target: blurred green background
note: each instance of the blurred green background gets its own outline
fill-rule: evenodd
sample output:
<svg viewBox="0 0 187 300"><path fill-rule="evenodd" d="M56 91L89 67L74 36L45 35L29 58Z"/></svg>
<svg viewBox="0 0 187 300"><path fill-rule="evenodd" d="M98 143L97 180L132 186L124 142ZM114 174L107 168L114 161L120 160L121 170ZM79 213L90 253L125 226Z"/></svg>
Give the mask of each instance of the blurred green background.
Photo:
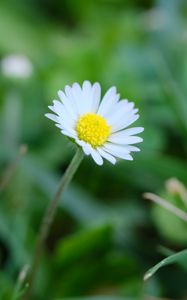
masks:
<svg viewBox="0 0 187 300"><path fill-rule="evenodd" d="M114 300L163 299L187 299L187 274L183 266L173 265L161 270L149 281L143 282L144 272L165 256L168 249L175 251L183 249L187 244L187 225L162 209L141 198L144 192L154 192L181 205L181 199L176 199L165 185L167 179L175 177L187 185L187 11L187 2L183 0L76 0L1 0L0 7L0 174L1 181L0 198L0 299L7 300L12 299L17 278L22 266L30 263L41 218L56 189L58 181L74 154L74 147L44 115L59 89L76 81L81 83L86 79L100 82L104 93L110 86L115 85L122 96L134 101L139 109L141 117L136 125L145 127L140 153L135 153L133 162L123 161L114 166L106 162L103 167L97 167L90 157L85 158L71 185L66 192L62 200L50 232L35 287L33 299L39 300L70 299ZM28 60L26 73L19 76L10 75L6 70L5 61L9 55L22 55ZM21 144L28 145L28 151L21 159L18 154ZM14 174L7 180L12 170Z"/></svg>

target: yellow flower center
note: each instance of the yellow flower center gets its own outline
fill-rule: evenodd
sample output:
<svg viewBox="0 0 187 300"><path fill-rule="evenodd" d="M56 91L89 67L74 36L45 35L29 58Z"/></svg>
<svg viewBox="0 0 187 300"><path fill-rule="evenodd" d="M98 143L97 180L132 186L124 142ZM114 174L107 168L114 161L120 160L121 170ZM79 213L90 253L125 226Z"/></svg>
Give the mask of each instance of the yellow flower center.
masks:
<svg viewBox="0 0 187 300"><path fill-rule="evenodd" d="M108 125L106 121L102 116L94 114L95 113L88 113L83 115L79 118L79 119L76 125L76 130L78 134L78 138L88 143L94 147L97 147L103 145L106 141L111 132L111 126Z"/></svg>

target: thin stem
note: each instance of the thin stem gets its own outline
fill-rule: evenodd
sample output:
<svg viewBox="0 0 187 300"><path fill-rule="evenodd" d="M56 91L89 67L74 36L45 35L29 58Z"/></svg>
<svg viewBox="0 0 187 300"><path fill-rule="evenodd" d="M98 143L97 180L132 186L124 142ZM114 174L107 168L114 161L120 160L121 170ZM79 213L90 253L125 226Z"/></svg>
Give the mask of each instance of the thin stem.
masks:
<svg viewBox="0 0 187 300"><path fill-rule="evenodd" d="M177 216L184 221L187 222L187 213L186 213L182 210L178 208L177 207L158 196L154 194L150 193L146 193L142 196L144 196L144 198L152 201L163 207L172 213Z"/></svg>
<svg viewBox="0 0 187 300"><path fill-rule="evenodd" d="M18 277L13 293L11 300L16 300L20 299L20 294L24 293L25 289L27 288L27 284L26 283L24 287L24 285L25 279L27 275L29 268L29 266L27 265L25 265L20 272L18 276Z"/></svg>
<svg viewBox="0 0 187 300"><path fill-rule="evenodd" d="M27 152L27 146L25 145L21 145L18 153L17 156L13 162L5 169L4 173L0 182L0 192L2 192L6 187L11 179L11 178L16 170L17 167L21 159Z"/></svg>
<svg viewBox="0 0 187 300"><path fill-rule="evenodd" d="M81 162L83 158L83 153L81 149L78 149L76 153L68 167L65 172L59 184L59 186L54 197L50 203L43 218L39 232L37 240L36 245L33 261L31 266L31 270L28 282L29 283L29 287L26 295L23 299L25 300L29 300L30 298L33 285L38 269L40 262L44 244L48 235L50 228L51 225L54 219L58 204L60 200L62 194L72 179Z"/></svg>

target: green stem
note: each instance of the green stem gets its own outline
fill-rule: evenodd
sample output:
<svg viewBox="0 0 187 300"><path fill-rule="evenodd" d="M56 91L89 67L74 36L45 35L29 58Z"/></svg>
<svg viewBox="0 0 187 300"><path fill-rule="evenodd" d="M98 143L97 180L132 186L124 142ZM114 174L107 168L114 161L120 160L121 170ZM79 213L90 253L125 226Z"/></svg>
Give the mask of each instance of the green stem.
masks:
<svg viewBox="0 0 187 300"><path fill-rule="evenodd" d="M12 176L16 170L17 167L21 159L27 152L27 146L25 145L21 145L18 153L16 158L15 159L5 170L3 176L2 174L2 179L0 181L0 193L6 188L10 181Z"/></svg>
<svg viewBox="0 0 187 300"><path fill-rule="evenodd" d="M186 222L187 222L187 213L177 207L171 203L160 197L155 194L150 193L147 193L143 194L144 198L152 201L164 208L166 209L178 217L182 220Z"/></svg>
<svg viewBox="0 0 187 300"><path fill-rule="evenodd" d="M16 300L20 299L21 295L25 294L25 292L28 287L28 285L26 284L24 284L26 276L27 276L29 266L28 265L24 265L19 274L18 277L15 287L13 291L13 296L12 294L11 300Z"/></svg>
<svg viewBox="0 0 187 300"><path fill-rule="evenodd" d="M22 299L25 300L29 300L30 298L33 285L38 269L40 262L41 256L43 251L43 247L49 232L52 223L54 219L58 204L60 200L62 194L71 181L83 158L83 151L79 148L78 148L76 153L64 174L59 184L59 186L54 197L50 203L43 218L39 232L37 240L36 245L33 261L31 268L31 270L28 281L29 285L26 296Z"/></svg>

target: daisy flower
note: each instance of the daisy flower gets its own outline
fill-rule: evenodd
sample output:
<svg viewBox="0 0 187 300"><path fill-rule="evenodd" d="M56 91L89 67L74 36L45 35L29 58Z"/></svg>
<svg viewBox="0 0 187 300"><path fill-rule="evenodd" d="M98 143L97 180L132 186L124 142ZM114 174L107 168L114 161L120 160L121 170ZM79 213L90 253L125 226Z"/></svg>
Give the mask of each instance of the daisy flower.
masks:
<svg viewBox="0 0 187 300"><path fill-rule="evenodd" d="M71 86L66 86L65 91L59 90L58 95L60 100L53 100L53 106L49 106L49 108L54 114L49 113L45 115L47 117L55 122L56 126L60 128L62 134L65 135L75 142L83 150L86 155L90 155L98 165L103 165L103 158L114 164L116 163L117 159L133 160L133 159L130 153L141 150L133 145L142 141L143 139L135 135L141 133L144 129L141 127L134 127L130 128L128 127L139 118L138 109L134 108L134 103L124 99L120 100L120 96L117 92L115 87L111 87L107 92L101 101L101 89L100 84L96 82L92 85L89 81L84 81L82 87L77 83L75 83Z"/></svg>
<svg viewBox="0 0 187 300"><path fill-rule="evenodd" d="M1 66L1 70L3 74L4 75L11 78L18 78L23 79L27 78L31 76L33 72L33 66L31 62L26 56L19 54L11 54L4 57L3 58L0 64Z"/></svg>

